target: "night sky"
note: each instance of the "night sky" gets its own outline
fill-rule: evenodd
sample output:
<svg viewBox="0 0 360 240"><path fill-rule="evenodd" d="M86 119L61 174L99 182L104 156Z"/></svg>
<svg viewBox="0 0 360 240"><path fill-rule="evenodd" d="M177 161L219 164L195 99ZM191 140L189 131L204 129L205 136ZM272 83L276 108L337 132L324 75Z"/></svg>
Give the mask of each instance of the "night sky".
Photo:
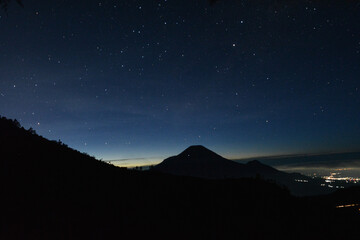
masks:
<svg viewBox="0 0 360 240"><path fill-rule="evenodd" d="M60 140L73 148L105 160L126 159L137 159L136 163L150 163L178 153L190 145L201 144L228 158L286 154L352 151L360 150L360 5L358 1L281 1L221 0L212 6L205 0L177 0L59 1L24 0L24 9L12 1L7 12L0 11L0 115L17 119L26 128L33 127L38 134L53 140Z"/></svg>

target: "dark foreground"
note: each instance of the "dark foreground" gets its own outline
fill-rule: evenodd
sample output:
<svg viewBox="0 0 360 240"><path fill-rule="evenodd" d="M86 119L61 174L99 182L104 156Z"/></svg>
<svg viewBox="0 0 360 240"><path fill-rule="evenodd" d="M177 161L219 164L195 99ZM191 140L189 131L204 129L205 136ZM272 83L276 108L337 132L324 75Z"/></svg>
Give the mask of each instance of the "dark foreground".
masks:
<svg viewBox="0 0 360 240"><path fill-rule="evenodd" d="M359 188L346 189L331 195L308 198L295 198L287 190L272 183L259 179L240 179L208 180L186 177L178 177L152 172L141 172L117 168L71 149L59 142L49 141L32 132L21 128L16 122L2 118L0 122L0 188L1 192L0 207L0 239L138 239L142 238L153 239L323 239L351 239L357 236L360 217L359 207L336 208L337 205L352 204L360 199Z"/></svg>

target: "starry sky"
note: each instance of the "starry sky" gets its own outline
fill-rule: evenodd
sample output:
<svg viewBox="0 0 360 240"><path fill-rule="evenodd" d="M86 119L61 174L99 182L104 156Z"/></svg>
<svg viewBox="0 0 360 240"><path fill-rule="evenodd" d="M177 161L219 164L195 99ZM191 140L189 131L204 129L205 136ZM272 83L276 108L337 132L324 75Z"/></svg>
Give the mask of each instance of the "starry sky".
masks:
<svg viewBox="0 0 360 240"><path fill-rule="evenodd" d="M360 1L326 1L220 0L211 6L207 0L111 0L105 1L27 0L23 8L12 2L6 12L0 11L0 115L17 119L26 128L33 127L38 134L53 140L60 140L71 147L104 160L120 160L117 164L148 164L178 153L190 145L201 144L226 157L233 158L287 154L356 151L360 148Z"/></svg>

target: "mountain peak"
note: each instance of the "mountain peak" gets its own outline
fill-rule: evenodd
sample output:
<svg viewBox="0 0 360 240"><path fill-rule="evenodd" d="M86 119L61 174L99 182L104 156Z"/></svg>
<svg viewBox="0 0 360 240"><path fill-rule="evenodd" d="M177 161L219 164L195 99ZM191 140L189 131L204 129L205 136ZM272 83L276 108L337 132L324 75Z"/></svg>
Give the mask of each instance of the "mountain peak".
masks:
<svg viewBox="0 0 360 240"><path fill-rule="evenodd" d="M192 176L197 177L218 179L216 178L234 178L238 176L238 172L242 170L243 165L226 159L212 151L203 146L200 145L190 146L178 155L168 158L156 166L155 165L155 170L169 173L177 175Z"/></svg>
<svg viewBox="0 0 360 240"><path fill-rule="evenodd" d="M190 146L186 149L185 148L185 152L187 150L196 149L203 149L210 150L208 149L202 145L192 145Z"/></svg>
<svg viewBox="0 0 360 240"><path fill-rule="evenodd" d="M222 158L221 156L212 151L205 147L201 145L192 145L178 155L186 158L202 159L203 158L211 159L216 158Z"/></svg>
<svg viewBox="0 0 360 240"><path fill-rule="evenodd" d="M182 153L186 153L201 152L212 152L212 151L201 145L193 145L191 146L190 146L183 151Z"/></svg>

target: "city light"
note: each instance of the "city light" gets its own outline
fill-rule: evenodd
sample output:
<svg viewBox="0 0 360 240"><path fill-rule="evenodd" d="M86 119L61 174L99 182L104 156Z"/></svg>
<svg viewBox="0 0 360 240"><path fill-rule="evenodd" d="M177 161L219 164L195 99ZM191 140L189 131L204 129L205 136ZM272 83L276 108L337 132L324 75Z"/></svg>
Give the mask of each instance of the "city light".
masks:
<svg viewBox="0 0 360 240"><path fill-rule="evenodd" d="M335 207L337 208L347 208L352 207L359 206L360 204L349 204L345 205L339 205Z"/></svg>

